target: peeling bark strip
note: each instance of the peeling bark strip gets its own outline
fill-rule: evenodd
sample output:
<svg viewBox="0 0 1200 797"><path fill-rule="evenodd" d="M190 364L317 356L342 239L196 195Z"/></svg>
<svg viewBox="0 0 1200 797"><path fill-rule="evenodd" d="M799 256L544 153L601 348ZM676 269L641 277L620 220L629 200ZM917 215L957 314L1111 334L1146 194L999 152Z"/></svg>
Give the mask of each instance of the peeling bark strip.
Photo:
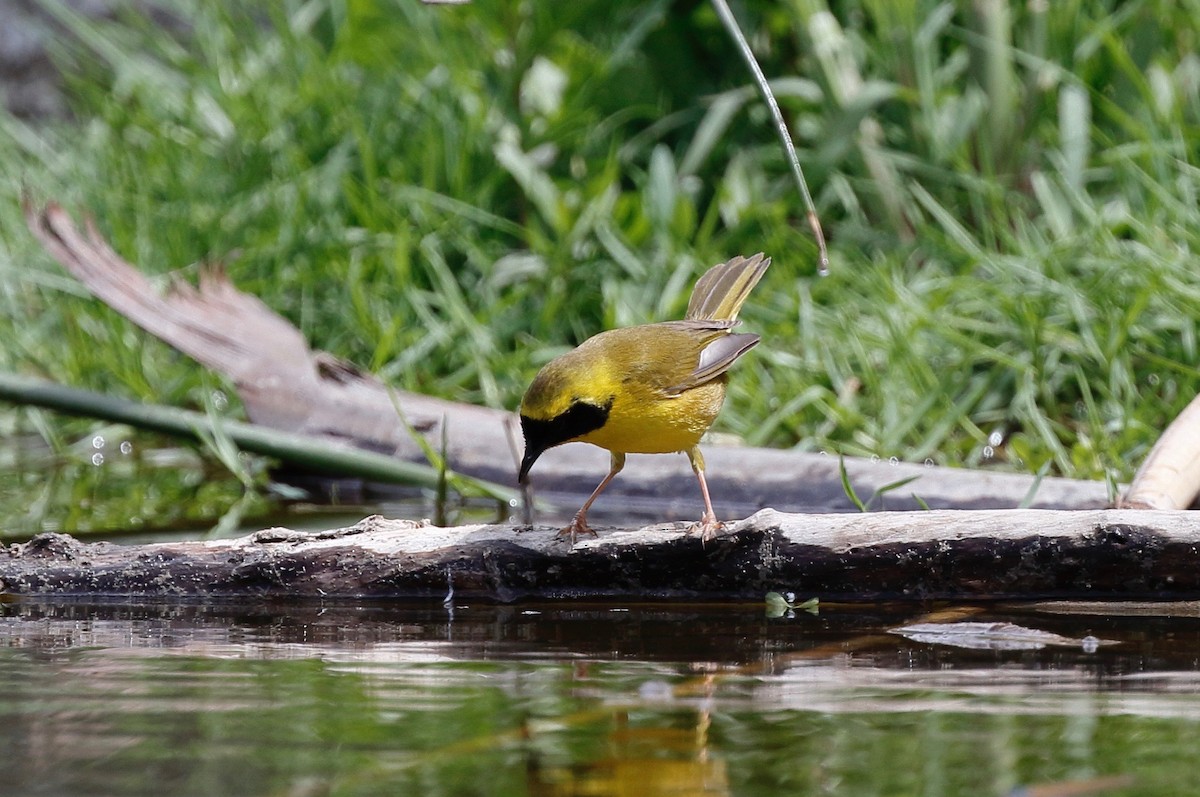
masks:
<svg viewBox="0 0 1200 797"><path fill-rule="evenodd" d="M1028 510L900 512L802 515L762 510L706 545L675 526L602 533L569 549L551 529L485 525L439 528L370 516L353 527L314 534L272 528L239 539L126 546L107 543L84 544L62 534L44 534L29 542L0 548L0 589L11 595L83 598L151 598L160 601L396 599L443 600L451 582L456 602L586 598L618 600L761 600L767 591L787 589L825 601L919 599L1200 599L1200 517L1196 513L1135 510L1073 511Z"/></svg>

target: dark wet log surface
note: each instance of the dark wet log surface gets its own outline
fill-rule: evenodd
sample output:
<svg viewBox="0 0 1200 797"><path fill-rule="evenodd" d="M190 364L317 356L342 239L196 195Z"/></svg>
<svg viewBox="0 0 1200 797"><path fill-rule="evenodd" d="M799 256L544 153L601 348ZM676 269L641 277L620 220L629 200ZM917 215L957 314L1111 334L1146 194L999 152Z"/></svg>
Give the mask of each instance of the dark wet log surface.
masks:
<svg viewBox="0 0 1200 797"><path fill-rule="evenodd" d="M1068 511L1026 510L790 515L764 509L705 544L681 525L601 532L570 547L551 529L488 525L441 528L371 517L350 528L312 534L274 528L233 540L175 542L136 546L80 542L64 535L48 534L0 549L0 581L5 592L15 595L195 601L403 599L440 602L452 587L455 600L516 601L524 599L716 600L759 599L769 590L787 590L823 600L968 599L1178 600L1200 598L1200 517L1194 513L1138 510Z"/></svg>

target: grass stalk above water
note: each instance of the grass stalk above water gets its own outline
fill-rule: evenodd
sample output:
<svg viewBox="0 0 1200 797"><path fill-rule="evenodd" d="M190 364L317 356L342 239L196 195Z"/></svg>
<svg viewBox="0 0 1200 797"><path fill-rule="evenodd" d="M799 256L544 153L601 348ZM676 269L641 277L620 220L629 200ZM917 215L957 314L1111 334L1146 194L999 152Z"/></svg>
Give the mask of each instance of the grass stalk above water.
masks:
<svg viewBox="0 0 1200 797"><path fill-rule="evenodd" d="M271 457L287 465L316 472L324 472L388 483L436 489L444 493L447 480L453 480L460 494L487 497L506 502L515 499L515 492L501 486L460 476L449 471L441 459L433 466L420 465L375 452L326 443L307 435L290 434L262 426L171 407L143 404L8 374L0 374L0 400L118 423L130 424L136 428L208 442L212 445L233 444L239 450Z"/></svg>

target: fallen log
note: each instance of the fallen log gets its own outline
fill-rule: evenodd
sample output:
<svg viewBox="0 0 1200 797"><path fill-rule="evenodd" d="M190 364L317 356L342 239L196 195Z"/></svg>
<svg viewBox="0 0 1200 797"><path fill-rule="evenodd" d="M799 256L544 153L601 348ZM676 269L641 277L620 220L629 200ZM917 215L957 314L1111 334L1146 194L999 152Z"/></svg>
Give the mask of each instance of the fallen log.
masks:
<svg viewBox="0 0 1200 797"><path fill-rule="evenodd" d="M631 600L761 600L767 591L792 591L826 600L963 599L1186 600L1200 597L1200 522L1186 512L1101 510L1111 499L1101 483L854 459L789 451L713 446L705 450L718 513L741 516L764 506L823 514L787 514L765 509L705 545L676 525L606 533L569 548L551 529L494 525L443 529L374 517L348 528L312 534L273 528L234 540L127 546L84 542L53 533L0 549L0 592L14 596L199 602L283 599L325 601L379 599L514 601L525 599L584 598ZM180 283L161 295L137 269L118 257L90 223L82 233L55 204L38 213L27 205L30 227L51 253L97 297L162 340L232 381L252 424L332 440L413 463L426 461L419 433L460 473L511 485L518 455L512 413L390 390L375 378L325 353L310 350L299 331L252 296L237 291L221 271L205 271L197 288ZM617 506L623 518L693 518L697 512L693 475L683 457L635 457L592 517ZM1146 506L1187 506L1200 476L1189 437L1156 447L1158 467L1144 467L1131 503ZM541 498L573 510L608 465L604 452L584 446L567 446L548 452L538 482ZM875 508L912 509L925 505L936 511L829 514L855 508L841 483L844 466L849 484ZM1015 509L1020 506L1079 510L1069 512Z"/></svg>
<svg viewBox="0 0 1200 797"><path fill-rule="evenodd" d="M827 601L957 599L1183 600L1200 597L1200 517L1194 513L1145 510L1061 511L1035 510L897 512L803 515L765 510L730 526L707 545L680 524L607 532L569 546L550 528L482 525L442 528L373 516L347 528L312 534L274 528L232 540L171 542L135 546L81 542L62 534L43 534L30 541L0 548L0 589L11 595L197 602L285 599L327 601L378 599L513 602L525 599L685 600L761 600L768 591L790 591Z"/></svg>
<svg viewBox="0 0 1200 797"><path fill-rule="evenodd" d="M310 435L424 465L428 460L415 434L421 434L435 451L444 448L447 465L457 473L514 487L520 444L514 413L390 389L376 378L325 352L311 350L299 330L255 297L239 291L221 269L205 269L196 287L179 281L161 293L140 270L117 255L90 221L82 231L62 208L52 202L40 210L25 201L28 226L46 248L93 295L143 329L232 381L251 423L297 435ZM877 494L872 509L950 508L995 509L1023 506L1063 509L1095 509L1111 502L1104 483L1015 474L846 458L848 481L863 499ZM717 511L720 516L742 516L766 506L793 512L846 512L856 508L842 488L839 457L812 453L706 444L707 477ZM615 507L627 521L696 519L700 506L693 473L683 456L632 456L623 474L609 487L592 515L598 520ZM568 445L546 452L534 480L539 499L573 513L608 468L608 453L587 445ZM887 490L898 482L907 482L902 490Z"/></svg>

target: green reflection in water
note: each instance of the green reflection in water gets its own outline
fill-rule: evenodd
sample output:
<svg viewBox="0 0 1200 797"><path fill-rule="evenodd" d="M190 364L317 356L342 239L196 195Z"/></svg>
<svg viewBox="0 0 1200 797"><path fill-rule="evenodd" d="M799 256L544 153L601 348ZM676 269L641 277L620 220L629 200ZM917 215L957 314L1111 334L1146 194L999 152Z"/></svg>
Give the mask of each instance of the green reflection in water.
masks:
<svg viewBox="0 0 1200 797"><path fill-rule="evenodd" d="M253 610L121 607L48 609L17 605L0 616L0 773L5 794L206 795L822 795L1008 795L1025 786L1030 794L1193 795L1200 772L1193 750L1200 713L1200 677L1185 663L1196 630L1178 622L1171 646L1152 649L1134 623L1106 626L1104 635L1126 642L1097 652L949 652L872 632L887 617L804 618L797 622L767 622L749 606L702 612L685 609L460 609L453 618L436 610L370 609ZM1121 789L1069 791L1064 782L1131 773L1137 784Z"/></svg>
<svg viewBox="0 0 1200 797"><path fill-rule="evenodd" d="M191 450L180 448L143 448L143 438L96 434L75 443L71 450L56 454L26 439L0 443L0 542L23 540L45 531L63 531L82 536L101 534L116 537L148 530L203 529L213 527L234 510L240 519L263 517L277 504L266 491L247 491L242 484L222 469L211 465Z"/></svg>

